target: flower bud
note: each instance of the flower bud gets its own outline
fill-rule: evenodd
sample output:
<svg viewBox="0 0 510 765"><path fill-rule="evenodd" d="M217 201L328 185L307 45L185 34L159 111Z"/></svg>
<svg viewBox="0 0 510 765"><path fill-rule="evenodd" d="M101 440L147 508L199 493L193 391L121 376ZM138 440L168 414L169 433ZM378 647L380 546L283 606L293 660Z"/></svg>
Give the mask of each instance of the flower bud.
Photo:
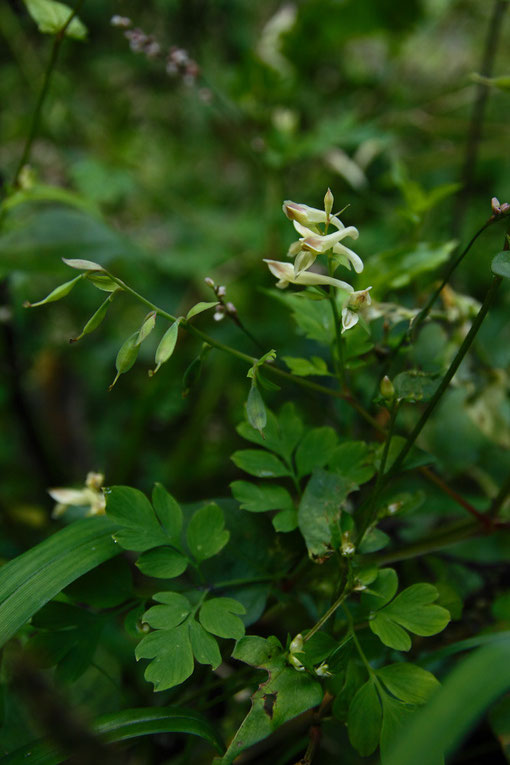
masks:
<svg viewBox="0 0 510 765"><path fill-rule="evenodd" d="M219 285L216 291L217 296L220 297L224 297L226 294L226 287L223 285Z"/></svg>
<svg viewBox="0 0 510 765"><path fill-rule="evenodd" d="M304 643L302 633L298 633L295 637L291 642L289 648L290 653L298 653L303 651L303 645Z"/></svg>
<svg viewBox="0 0 510 765"><path fill-rule="evenodd" d="M386 374L380 382L380 392L382 397L387 401L392 401L395 396L395 390L392 382Z"/></svg>
<svg viewBox="0 0 510 765"><path fill-rule="evenodd" d="M205 284L210 287L213 288L215 287L215 283L213 279L210 277L205 277L204 280Z"/></svg>
<svg viewBox="0 0 510 765"><path fill-rule="evenodd" d="M328 217L328 219L333 207L334 201L334 197L329 187L325 195L324 200L324 209Z"/></svg>
<svg viewBox="0 0 510 765"><path fill-rule="evenodd" d="M351 539L350 531L347 531L342 534L342 540L340 550L341 554L346 557L354 554L356 549Z"/></svg>
<svg viewBox="0 0 510 765"><path fill-rule="evenodd" d="M491 207L494 214L500 214L501 210L501 208L499 200L495 197L494 196L491 200Z"/></svg>

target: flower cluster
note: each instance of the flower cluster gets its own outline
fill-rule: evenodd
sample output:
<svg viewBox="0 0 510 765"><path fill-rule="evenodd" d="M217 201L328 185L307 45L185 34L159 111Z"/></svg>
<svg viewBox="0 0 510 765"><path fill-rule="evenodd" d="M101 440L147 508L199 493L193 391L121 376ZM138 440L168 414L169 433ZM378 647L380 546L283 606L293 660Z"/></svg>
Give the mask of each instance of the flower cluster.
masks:
<svg viewBox="0 0 510 765"><path fill-rule="evenodd" d="M324 198L324 211L287 200L283 204L283 212L292 222L300 238L292 244L288 252L288 257L294 259L294 264L267 259L265 260L271 273L278 279L276 286L283 289L290 283L305 286L314 285L318 286L327 285L340 289L347 293L342 312L342 333L356 325L359 319L358 313L361 308L371 304L369 292L371 287L357 291L348 283L331 275L338 266L342 265L359 273L363 272L364 264L360 257L343 243L345 238L357 239L360 232L353 226L345 226L337 215L331 214L334 198L329 188ZM319 255L327 254L330 270L330 275L309 271ZM331 233L327 233L330 226L337 229ZM322 225L323 231L318 227Z"/></svg>
<svg viewBox="0 0 510 765"><path fill-rule="evenodd" d="M190 57L186 50L174 45L165 51L155 37L147 34L141 29L133 26L132 19L115 14L110 21L112 26L124 30L124 35L128 41L132 52L144 54L148 59L164 58L166 72L170 77L181 80L186 86L195 86L200 73L200 69L196 61ZM211 92L203 87L199 92L201 98L208 103L211 99Z"/></svg>

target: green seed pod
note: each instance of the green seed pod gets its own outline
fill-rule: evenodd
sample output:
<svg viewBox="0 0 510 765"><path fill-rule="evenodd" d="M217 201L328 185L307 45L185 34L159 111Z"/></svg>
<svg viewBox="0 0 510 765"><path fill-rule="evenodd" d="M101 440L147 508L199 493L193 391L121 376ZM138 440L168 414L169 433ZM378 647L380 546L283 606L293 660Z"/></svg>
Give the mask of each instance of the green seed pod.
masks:
<svg viewBox="0 0 510 765"><path fill-rule="evenodd" d="M117 374L113 382L109 387L109 391L113 388L120 376L130 370L134 364L138 355L139 347L138 339L139 331L137 331L130 336L123 344L119 350L116 359L116 364Z"/></svg>
<svg viewBox="0 0 510 765"><path fill-rule="evenodd" d="M81 273L79 276L69 281L58 286L45 298L35 303L25 302L23 307L37 307L52 302L58 301L68 295L77 283L82 279Z"/></svg>
<svg viewBox="0 0 510 765"><path fill-rule="evenodd" d="M92 271L84 275L97 289L108 292L111 292L122 289L113 279L108 276L104 274L99 274Z"/></svg>
<svg viewBox="0 0 510 765"><path fill-rule="evenodd" d="M264 438L263 430L267 422L267 415L264 402L255 382L255 380L251 386L246 405L247 414L250 425L260 433L263 438Z"/></svg>
<svg viewBox="0 0 510 765"><path fill-rule="evenodd" d="M71 343L77 342L86 335L94 331L103 321L107 313L110 303L111 303L115 293L112 292L108 297L101 305L88 321L84 327L80 335L70 340Z"/></svg>
<svg viewBox="0 0 510 765"><path fill-rule="evenodd" d="M178 329L181 319L180 317L173 323L163 336L156 350L155 357L156 366L154 370L149 371L149 376L153 376L158 371L162 364L169 360L173 353L175 348L178 336Z"/></svg>
<svg viewBox="0 0 510 765"><path fill-rule="evenodd" d="M138 333L138 337L137 344L140 345L147 337L151 333L155 326L156 320L156 311L151 311L146 317Z"/></svg>

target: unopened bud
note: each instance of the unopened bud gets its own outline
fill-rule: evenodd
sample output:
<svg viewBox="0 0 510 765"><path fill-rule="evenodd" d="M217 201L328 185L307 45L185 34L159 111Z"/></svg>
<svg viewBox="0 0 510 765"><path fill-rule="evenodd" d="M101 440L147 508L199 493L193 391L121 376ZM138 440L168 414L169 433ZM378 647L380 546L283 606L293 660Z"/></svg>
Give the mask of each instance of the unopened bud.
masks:
<svg viewBox="0 0 510 765"><path fill-rule="evenodd" d="M386 374L380 382L380 392L382 397L387 401L392 401L395 396L395 390L392 382Z"/></svg>
<svg viewBox="0 0 510 765"><path fill-rule="evenodd" d="M213 279L210 277L205 277L204 280L205 284L210 287L213 288L215 287L215 283Z"/></svg>
<svg viewBox="0 0 510 765"><path fill-rule="evenodd" d="M340 551L343 556L352 556L355 552L355 546L351 540L350 533L347 531L342 534L342 540L341 544Z"/></svg>
<svg viewBox="0 0 510 765"><path fill-rule="evenodd" d="M232 302L227 302L225 307L227 312L232 315L237 315L237 310L235 306Z"/></svg>
<svg viewBox="0 0 510 765"><path fill-rule="evenodd" d="M494 196L491 200L491 207L494 214L498 214L501 212L501 208L499 200L495 197Z"/></svg>
<svg viewBox="0 0 510 765"><path fill-rule="evenodd" d="M328 217L328 221L332 210L334 202L334 197L329 187L324 198L324 209Z"/></svg>
<svg viewBox="0 0 510 765"><path fill-rule="evenodd" d="M226 294L226 287L223 285L221 285L217 287L216 292L217 296L220 297L224 297Z"/></svg>
<svg viewBox="0 0 510 765"><path fill-rule="evenodd" d="M298 633L295 637L291 642L289 648L290 653L295 653L302 652L303 648L303 637L301 633Z"/></svg>

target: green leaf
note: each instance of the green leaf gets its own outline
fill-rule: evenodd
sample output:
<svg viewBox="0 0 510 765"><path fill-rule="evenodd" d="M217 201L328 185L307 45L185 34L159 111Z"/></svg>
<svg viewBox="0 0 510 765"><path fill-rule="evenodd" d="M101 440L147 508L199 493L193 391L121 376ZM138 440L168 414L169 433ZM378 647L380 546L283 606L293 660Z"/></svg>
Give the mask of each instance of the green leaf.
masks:
<svg viewBox="0 0 510 765"><path fill-rule="evenodd" d="M80 274L79 276L67 282L60 285L50 292L47 297L35 303L26 303L24 307L38 307L48 303L57 301L67 296L78 282L84 277Z"/></svg>
<svg viewBox="0 0 510 765"><path fill-rule="evenodd" d="M155 692L166 690L182 683L193 673L194 665L192 649L189 633L188 624L184 623L172 629L162 629L151 633L142 639L136 648L135 653L136 659L152 659L144 674L146 680L153 683Z"/></svg>
<svg viewBox="0 0 510 765"><path fill-rule="evenodd" d="M222 659L217 642L195 619L189 620L189 632L193 653L197 661L202 664L210 664L214 671L221 663Z"/></svg>
<svg viewBox="0 0 510 765"><path fill-rule="evenodd" d="M391 694L403 702L410 704L421 705L428 701L431 696L440 688L440 684L433 674L418 666L406 662L389 665L381 668L377 670L377 675Z"/></svg>
<svg viewBox="0 0 510 765"><path fill-rule="evenodd" d="M234 498L239 502L242 509L255 513L273 510L292 510L294 506L291 496L285 488L278 486L264 484L260 485L244 481L234 481L230 486Z"/></svg>
<svg viewBox="0 0 510 765"><path fill-rule="evenodd" d="M199 618L200 622L205 629L218 637L231 638L238 640L244 636L245 628L243 622L239 619L237 615L246 613L244 606L237 601L231 598L216 598L204 601L199 613Z"/></svg>
<svg viewBox="0 0 510 765"><path fill-rule="evenodd" d="M296 508L291 508L293 509L284 510L278 513L272 520L273 527L278 532L290 532L294 530L298 527L298 516Z"/></svg>
<svg viewBox="0 0 510 765"><path fill-rule="evenodd" d="M261 450L244 450L234 452L231 458L235 465L251 475L262 478L271 478L287 476L291 475L290 472L278 458L272 454Z"/></svg>
<svg viewBox="0 0 510 765"><path fill-rule="evenodd" d="M437 599L439 594L436 588L429 584L419 583L408 588L401 593L391 602L379 610L369 622L370 629L377 635L384 644L397 650L408 651L411 646L411 640L406 630L422 636L429 636L441 631L450 622L450 615L448 611L440 606L432 605L433 601ZM367 603L366 598L374 597L363 594L362 602ZM377 587L378 579L373 588Z"/></svg>
<svg viewBox="0 0 510 765"><path fill-rule="evenodd" d="M182 511L180 506L171 494L159 483L155 483L152 494L152 503L158 519L172 544L178 548L180 545L181 533L183 521Z"/></svg>
<svg viewBox="0 0 510 765"><path fill-rule="evenodd" d="M311 477L303 494L298 512L298 521L300 530L305 540L310 556L319 558L332 553L334 547L339 547L341 536L339 526L342 505L352 487L341 476L322 470L317 470Z"/></svg>
<svg viewBox="0 0 510 765"><path fill-rule="evenodd" d="M497 254L493 259L491 265L491 269L494 274L501 277L506 278L510 278L510 251L504 250Z"/></svg>
<svg viewBox="0 0 510 765"><path fill-rule="evenodd" d="M192 608L188 599L184 596L178 593L172 592L162 592L154 594L153 599L164 605L153 606L144 613L142 621L148 624L155 629L169 630L181 624L191 612Z"/></svg>
<svg viewBox="0 0 510 765"><path fill-rule="evenodd" d="M378 746L380 734L382 718L381 702L373 680L369 680L358 690L349 707L348 720L348 731L351 744L358 751L361 756L367 756L373 753Z"/></svg>
<svg viewBox="0 0 510 765"><path fill-rule="evenodd" d="M186 316L186 320L189 320L198 314L207 310L213 308L218 305L218 301L213 302L199 302L189 310Z"/></svg>
<svg viewBox="0 0 510 765"><path fill-rule="evenodd" d="M106 510L108 517L118 523L123 528L114 536L118 543L127 549L138 551L144 551L158 546L167 544L170 540L160 525L149 501L143 493L130 487L117 486L105 489L106 501Z"/></svg>
<svg viewBox="0 0 510 765"><path fill-rule="evenodd" d="M36 23L40 32L57 35L65 25L73 11L69 6L55 0L24 0L25 5L30 15ZM66 29L65 34L70 37L75 39L84 40L87 35L87 29L78 17L74 16Z"/></svg>
<svg viewBox="0 0 510 765"><path fill-rule="evenodd" d="M450 613L443 607L431 604L440 596L437 590L433 585L425 583L417 583L404 590L388 605L383 609L384 613L409 631L421 636L428 636L436 634L444 629L450 620Z"/></svg>
<svg viewBox="0 0 510 765"><path fill-rule="evenodd" d="M280 436L280 454L289 462L293 452L302 437L303 429L303 423L296 411L295 406L293 402L286 402L282 407L278 416L278 421Z"/></svg>
<svg viewBox="0 0 510 765"><path fill-rule="evenodd" d="M438 376L424 373L417 370L409 370L399 374L394 378L393 383L397 399L409 402L415 402L426 401L430 399L436 391L439 381Z"/></svg>
<svg viewBox="0 0 510 765"><path fill-rule="evenodd" d="M246 405L246 409L248 420L251 426L263 436L263 432L267 422L267 415L265 405L262 397L254 380L251 385Z"/></svg>
<svg viewBox="0 0 510 765"><path fill-rule="evenodd" d="M387 604L396 594L398 587L398 576L394 569L389 568L385 569L380 569L376 581L370 585L370 589L362 593L361 598L361 602L363 606L371 610L377 610Z"/></svg>
<svg viewBox="0 0 510 765"><path fill-rule="evenodd" d="M387 761L388 755L395 744L410 725L415 715L415 709L391 697L384 693L381 698L383 709L383 718L380 743L381 763L387 765ZM428 759L430 750L426 750L426 761L427 765L442 765L442 760L438 759Z"/></svg>
<svg viewBox="0 0 510 765"><path fill-rule="evenodd" d="M157 347L155 354L155 369L148 374L152 376L158 371L162 364L170 359L174 351L177 342L179 325L182 319L178 318L165 333Z"/></svg>
<svg viewBox="0 0 510 765"><path fill-rule="evenodd" d="M458 665L444 681L442 686L423 710L419 711L402 732L385 761L385 765L407 765L415 759L417 751L426 753L426 765L438 762L442 755L452 752L465 735L474 729L476 722L487 708L503 694L510 689L510 641L506 640L488 645L472 653Z"/></svg>
<svg viewBox="0 0 510 765"><path fill-rule="evenodd" d="M309 376L313 375L318 376L332 376L332 373L328 370L326 362L322 358L314 356L309 359L304 358L292 357L287 356L282 358L291 371L292 374L299 376Z"/></svg>
<svg viewBox="0 0 510 765"><path fill-rule="evenodd" d="M159 547L142 553L136 562L136 565L143 574L158 578L172 578L181 575L187 568L188 562L184 555L169 547Z"/></svg>
<svg viewBox="0 0 510 765"><path fill-rule="evenodd" d="M382 612L377 612L374 617L369 623L370 629L381 641L385 645L396 650L402 651L406 651L410 650L412 643L410 636L402 627Z"/></svg>
<svg viewBox="0 0 510 765"><path fill-rule="evenodd" d="M192 554L198 562L200 562L217 554L228 542L230 535L228 531L224 529L224 517L223 512L219 506L214 503L212 503L200 509L195 512L190 521L187 530L187 540L188 546Z"/></svg>
<svg viewBox="0 0 510 765"><path fill-rule="evenodd" d="M356 485L359 486L370 480L374 474L375 470L373 463L374 457L372 449L363 441L350 441L341 444L334 449L330 456L327 464L328 468L334 472L339 474Z"/></svg>
<svg viewBox="0 0 510 765"><path fill-rule="evenodd" d="M299 478L310 473L316 468L321 468L325 466L331 457L333 451L337 445L337 439L335 431L329 427L321 427L309 431L304 437L298 447L296 453L296 462Z"/></svg>
<svg viewBox="0 0 510 765"><path fill-rule="evenodd" d="M320 703L322 699L321 685L306 673L300 673L288 666L280 645L276 638L245 637L238 642L232 656L253 666L264 667L268 672L268 680L260 685L252 698L252 707L232 741L224 758L220 761L221 765L230 765L241 752L269 735L286 722Z"/></svg>
<svg viewBox="0 0 510 765"><path fill-rule="evenodd" d="M119 549L111 538L118 526L102 516L78 521L57 532L40 544L1 567L0 572L0 645L4 644L21 627L46 603L73 581L100 564L119 554Z"/></svg>
<svg viewBox="0 0 510 765"><path fill-rule="evenodd" d="M221 755L226 749L217 731L217 726L212 726L202 714L180 707L147 707L149 708L128 709L99 717L91 725L91 731L107 744L131 739L146 735L154 735L162 733L186 733L200 737L212 744ZM6 755L2 759L3 765L14 765L21 762L27 762L33 765L58 765L68 759L67 755L60 753L44 740L32 743Z"/></svg>

